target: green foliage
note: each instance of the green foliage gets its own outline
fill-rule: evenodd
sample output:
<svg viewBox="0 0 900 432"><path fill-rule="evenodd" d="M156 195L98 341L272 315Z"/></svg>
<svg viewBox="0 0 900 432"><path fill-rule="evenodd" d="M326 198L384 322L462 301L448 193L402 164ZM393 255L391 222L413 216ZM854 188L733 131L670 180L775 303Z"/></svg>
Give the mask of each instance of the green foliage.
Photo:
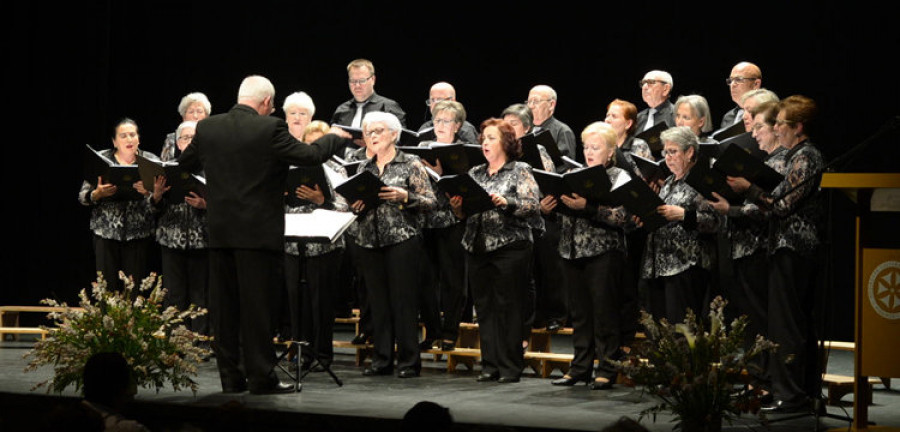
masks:
<svg viewBox="0 0 900 432"><path fill-rule="evenodd" d="M120 273L119 277L124 281L124 290L108 290L106 282L100 273L89 294L84 288L79 295L79 308L71 308L52 299L44 299L42 303L52 306L67 308L64 312L52 312L48 316L56 325L42 327L49 331L46 338L37 342L32 350L24 355L31 360L24 371L33 371L44 365L52 365L54 369L53 377L36 385L34 389L46 386L48 391L60 393L71 384L79 391L83 384L82 375L85 364L94 353L117 352L123 355L132 369L132 377L138 386L154 387L157 391L168 383L177 391L188 387L195 393L198 385L191 377L196 376L198 364L209 354L208 350L198 347L196 343L209 338L186 329L184 320L204 315L207 311L194 305L183 311L162 304L166 291L162 286L162 279L153 274L144 279L137 291L133 280Z"/></svg>
<svg viewBox="0 0 900 432"><path fill-rule="evenodd" d="M641 323L644 327L646 338L625 360L614 362L622 373L635 384L643 386L645 391L657 397L660 403L640 413L642 418L650 414L655 422L657 413L670 412L677 422L675 429L691 430L697 426L725 420L729 421L743 413L759 411L760 386L754 384L754 373L758 367L753 360L764 352L775 350L778 346L758 335L750 348L746 349L745 331L747 326L747 316L742 316L734 320L729 327L724 321L724 308L727 302L718 296L711 304L708 322L704 322L689 309L683 323L671 324L664 318L657 321L646 311L642 311Z"/></svg>

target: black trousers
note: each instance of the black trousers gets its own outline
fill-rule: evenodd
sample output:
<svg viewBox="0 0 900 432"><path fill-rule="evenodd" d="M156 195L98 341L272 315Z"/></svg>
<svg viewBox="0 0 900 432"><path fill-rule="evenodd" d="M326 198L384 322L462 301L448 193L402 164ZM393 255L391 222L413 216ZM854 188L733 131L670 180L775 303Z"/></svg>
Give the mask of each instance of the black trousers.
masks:
<svg viewBox="0 0 900 432"><path fill-rule="evenodd" d="M223 387L231 387L243 384L245 379L249 389L265 390L278 381L272 369L277 361L273 341L275 307L284 283L283 268L284 259L282 251L243 249L214 249L209 249L210 273L210 319L215 339L213 346Z"/></svg>
<svg viewBox="0 0 900 432"><path fill-rule="evenodd" d="M347 237L345 253L346 254L344 268L349 268L354 274L351 279L354 283L356 298L356 302L360 312L358 325L360 333L371 335L373 331L371 312L368 297L368 291L366 287L364 276L363 265L360 258L359 246L349 238ZM344 276L343 280L348 279ZM349 261L349 266L346 265Z"/></svg>
<svg viewBox="0 0 900 432"><path fill-rule="evenodd" d="M497 374L501 377L519 377L524 369L522 342L525 336L523 332L523 309L522 302L529 284L530 267L532 262L532 242L520 241L505 246L495 251L480 253L467 253L467 262L474 303L478 319L481 347L483 373Z"/></svg>
<svg viewBox="0 0 900 432"><path fill-rule="evenodd" d="M127 276L132 276L135 283L138 287L142 280L148 276L148 264L153 241L149 238L138 239L127 241L110 240L94 235L93 239L95 255L95 262L97 271L102 273L109 289L122 289L123 285L118 276L120 270Z"/></svg>
<svg viewBox="0 0 900 432"><path fill-rule="evenodd" d="M467 299L467 272L465 254L461 241L466 227L461 222L448 227L424 230L423 237L428 259L423 261L423 282L420 286L420 314L425 325L427 337L456 341L459 331L459 325Z"/></svg>
<svg viewBox="0 0 900 432"><path fill-rule="evenodd" d="M371 307L374 350L372 365L373 369L384 369L393 367L394 348L395 342L397 347L397 367L402 370L409 368L419 370L421 366L420 352L418 348L418 312L417 308L420 261L423 257L422 237L416 236L397 244L372 249L361 247L357 248L368 293L368 300Z"/></svg>
<svg viewBox="0 0 900 432"><path fill-rule="evenodd" d="M285 276L290 307L291 332L294 338L310 343L309 347L300 351L304 362L310 362L314 359L329 366L333 359L333 332L335 316L335 303L338 295L339 273L344 250L336 250L319 256L308 257L285 254Z"/></svg>
<svg viewBox="0 0 900 432"><path fill-rule="evenodd" d="M530 321L534 327L545 327L549 321L557 321L564 324L569 315L565 285L559 281L562 273L562 259L559 254L558 249L560 232L558 222L551 218L544 217L545 230L540 236L535 238L534 249L534 268L533 275L535 291L534 296L534 317Z"/></svg>
<svg viewBox="0 0 900 432"><path fill-rule="evenodd" d="M622 270L625 258L623 252L608 252L598 256L568 260L563 259L562 265L569 288L570 311L573 328L573 349L574 355L568 375L576 378L587 379L591 377L595 358L599 361L598 376L612 380L616 377L616 368L605 361L613 356L621 345L622 305L624 288L622 282Z"/></svg>
<svg viewBox="0 0 900 432"><path fill-rule="evenodd" d="M209 296L209 258L207 249L175 249L161 246L161 258L163 281L163 285L167 289L166 304L174 306L180 310L184 310L191 304L204 308L208 308ZM208 314L188 321L190 330L206 335L210 334Z"/></svg>
<svg viewBox="0 0 900 432"><path fill-rule="evenodd" d="M756 335L767 336L768 308L768 272L767 259L765 249L733 261L734 278L732 283L725 292L726 297L735 308L737 313L748 317L747 337L749 342L754 341Z"/></svg>
<svg viewBox="0 0 900 432"><path fill-rule="evenodd" d="M816 344L812 313L815 298L813 286L815 263L813 258L801 255L789 249L781 248L769 257L768 288L768 337L780 346L778 351L772 355L769 364L769 374L772 381L772 389L775 399L789 402L800 402L808 396L818 396L820 392L819 373L817 365ZM792 361L787 362L789 355L794 357Z"/></svg>
<svg viewBox="0 0 900 432"><path fill-rule="evenodd" d="M686 315L686 309L689 308L700 317L704 310L709 309L704 304L707 297L707 286L708 276L707 271L697 266L693 266L675 275L655 278L647 281L649 289L648 295L652 313L655 319L666 317L670 323L682 323Z"/></svg>

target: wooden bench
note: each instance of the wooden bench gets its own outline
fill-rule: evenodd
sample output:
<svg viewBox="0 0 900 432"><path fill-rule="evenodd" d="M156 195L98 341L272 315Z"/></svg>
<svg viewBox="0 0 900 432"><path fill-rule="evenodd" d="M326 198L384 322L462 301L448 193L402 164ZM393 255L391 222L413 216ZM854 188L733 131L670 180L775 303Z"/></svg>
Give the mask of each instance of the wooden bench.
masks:
<svg viewBox="0 0 900 432"><path fill-rule="evenodd" d="M366 358L371 356L374 346L372 343L362 344L352 344L351 341L345 341L333 340L333 348L338 348L351 349L355 350L355 366L363 366Z"/></svg>
<svg viewBox="0 0 900 432"><path fill-rule="evenodd" d="M526 351L524 355L526 366L531 368L539 376L543 378L548 378L555 369L559 369L564 374L568 372L570 364L573 358L573 354L567 354L547 352Z"/></svg>
<svg viewBox="0 0 900 432"><path fill-rule="evenodd" d="M0 340L7 340L7 335L12 335L14 340L18 334L34 334L39 335L43 340L50 331L39 327L21 327L19 318L21 313L40 313L63 312L67 310L83 310L78 307L31 306L5 305L0 306Z"/></svg>

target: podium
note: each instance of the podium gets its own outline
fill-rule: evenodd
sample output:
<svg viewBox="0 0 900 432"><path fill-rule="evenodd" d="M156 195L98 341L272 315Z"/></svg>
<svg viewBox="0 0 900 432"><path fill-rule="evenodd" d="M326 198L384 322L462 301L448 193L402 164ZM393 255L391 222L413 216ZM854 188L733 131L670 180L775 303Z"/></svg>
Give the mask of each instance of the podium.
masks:
<svg viewBox="0 0 900 432"><path fill-rule="evenodd" d="M857 213L855 224L855 269L854 282L855 288L854 337L855 341L854 358L854 411L852 430L859 431L887 429L868 425L868 406L871 402L868 387L868 377L900 377L900 362L896 353L897 342L900 338L900 232L897 228L900 224L900 174L890 173L824 173L820 185L821 189L838 189L845 193L856 203Z"/></svg>

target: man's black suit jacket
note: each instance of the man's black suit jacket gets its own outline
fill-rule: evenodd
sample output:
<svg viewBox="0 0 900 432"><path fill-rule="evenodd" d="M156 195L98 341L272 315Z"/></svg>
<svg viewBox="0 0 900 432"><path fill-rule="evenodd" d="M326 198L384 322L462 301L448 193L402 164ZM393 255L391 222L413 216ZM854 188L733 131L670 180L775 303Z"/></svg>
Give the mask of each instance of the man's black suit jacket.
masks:
<svg viewBox="0 0 900 432"><path fill-rule="evenodd" d="M290 135L286 122L276 117L262 116L249 106L237 104L226 113L212 116L199 122L192 142L179 159L179 164L191 170L204 169L207 182L207 204L210 248L261 249L278 251L284 249L284 189L289 165L313 165L322 163L338 150L343 141L337 140L325 140L309 145L302 143Z"/></svg>

